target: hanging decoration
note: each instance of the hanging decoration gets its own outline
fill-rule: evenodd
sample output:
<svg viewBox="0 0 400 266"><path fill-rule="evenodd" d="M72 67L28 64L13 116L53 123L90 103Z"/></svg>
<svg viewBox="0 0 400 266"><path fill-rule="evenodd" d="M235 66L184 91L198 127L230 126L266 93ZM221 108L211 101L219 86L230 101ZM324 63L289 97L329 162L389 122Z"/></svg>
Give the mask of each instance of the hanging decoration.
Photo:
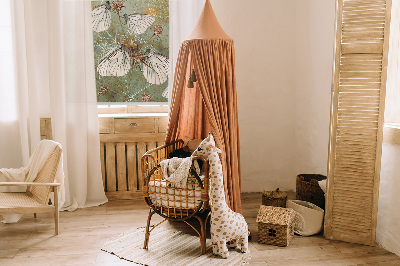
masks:
<svg viewBox="0 0 400 266"><path fill-rule="evenodd" d="M187 87L190 88L194 88L194 82L198 81L197 80L195 73L195 70L193 69L190 75L187 83Z"/></svg>
<svg viewBox="0 0 400 266"><path fill-rule="evenodd" d="M96 70L96 85L98 102L167 102L168 93L166 93L168 83L169 61L169 0L122 0L102 1L92 1L92 22L95 66Z"/></svg>

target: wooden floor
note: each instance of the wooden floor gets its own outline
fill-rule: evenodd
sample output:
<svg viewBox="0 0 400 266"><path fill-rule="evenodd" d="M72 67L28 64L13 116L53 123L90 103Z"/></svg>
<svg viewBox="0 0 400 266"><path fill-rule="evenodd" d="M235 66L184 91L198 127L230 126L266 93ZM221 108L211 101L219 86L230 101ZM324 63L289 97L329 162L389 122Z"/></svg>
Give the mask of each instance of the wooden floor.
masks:
<svg viewBox="0 0 400 266"><path fill-rule="evenodd" d="M142 200L125 200L123 201L112 201L102 206L83 209L72 212L61 212L60 217L60 235L54 237L54 229L53 220L50 214L38 214L38 218L34 219L32 215L26 215L16 224L0 224L0 265L134 265L134 264L120 259L113 255L104 252L100 250L105 241L132 228L140 227L145 225L148 213L148 208ZM378 246L372 247L327 240L321 235L310 237L295 236L289 247L284 248L261 244L257 244L257 225L255 220L261 199L260 193L243 194L243 213L248 223L253 237L250 244L251 258L250 265L400 265L400 257ZM165 223L161 226L184 228L190 232L186 225L174 223ZM158 217L153 219L154 223L162 220Z"/></svg>

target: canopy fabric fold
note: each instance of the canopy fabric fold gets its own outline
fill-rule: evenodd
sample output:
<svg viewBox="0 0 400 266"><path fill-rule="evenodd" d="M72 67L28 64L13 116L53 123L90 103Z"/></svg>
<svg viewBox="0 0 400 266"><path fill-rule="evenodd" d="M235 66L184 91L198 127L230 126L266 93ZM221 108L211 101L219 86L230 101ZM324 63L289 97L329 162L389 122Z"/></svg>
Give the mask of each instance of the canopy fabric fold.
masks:
<svg viewBox="0 0 400 266"><path fill-rule="evenodd" d="M241 212L241 192L239 136L236 87L235 80L235 63L234 42L230 39L195 39L184 41L181 45L176 66L170 108L169 124L166 139L166 144L178 139L190 138L195 139L204 139L210 131L215 139L217 147L222 150L221 160L223 169L226 200L229 207L236 212ZM187 85L190 74L194 69L197 80L194 84L194 88L188 88Z"/></svg>

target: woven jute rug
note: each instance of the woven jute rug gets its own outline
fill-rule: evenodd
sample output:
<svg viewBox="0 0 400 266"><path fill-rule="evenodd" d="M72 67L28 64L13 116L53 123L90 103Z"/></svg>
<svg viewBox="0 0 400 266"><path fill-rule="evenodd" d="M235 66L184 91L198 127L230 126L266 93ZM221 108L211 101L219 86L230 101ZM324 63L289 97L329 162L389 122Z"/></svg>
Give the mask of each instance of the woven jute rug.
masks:
<svg viewBox="0 0 400 266"><path fill-rule="evenodd" d="M116 239L106 242L102 250L117 256L122 259L139 264L152 266L157 265L244 265L250 258L249 253L244 254L236 250L230 250L230 256L226 259L212 255L211 240L207 238L207 251L205 255L201 255L199 237L189 235L179 231L161 227L157 227L150 234L149 246L148 250L143 249L143 245L145 233L145 228L133 229L117 237Z"/></svg>

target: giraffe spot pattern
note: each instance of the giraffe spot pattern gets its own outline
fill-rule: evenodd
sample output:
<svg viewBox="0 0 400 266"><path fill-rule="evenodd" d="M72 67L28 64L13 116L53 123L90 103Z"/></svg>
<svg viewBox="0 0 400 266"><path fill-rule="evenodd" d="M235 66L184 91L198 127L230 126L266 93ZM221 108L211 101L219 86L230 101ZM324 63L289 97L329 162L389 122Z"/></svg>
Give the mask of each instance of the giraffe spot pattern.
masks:
<svg viewBox="0 0 400 266"><path fill-rule="evenodd" d="M210 191L211 197L210 201L212 208L211 230L212 246L213 253L227 259L229 255L226 243L230 241L236 241L238 247L242 252L246 252L248 249L248 226L242 215L234 212L228 207L225 201L225 194L224 190L222 166L215 146L215 142L211 133L199 146L201 150L200 152L197 148L193 154L194 156L199 155L208 158L210 167Z"/></svg>

